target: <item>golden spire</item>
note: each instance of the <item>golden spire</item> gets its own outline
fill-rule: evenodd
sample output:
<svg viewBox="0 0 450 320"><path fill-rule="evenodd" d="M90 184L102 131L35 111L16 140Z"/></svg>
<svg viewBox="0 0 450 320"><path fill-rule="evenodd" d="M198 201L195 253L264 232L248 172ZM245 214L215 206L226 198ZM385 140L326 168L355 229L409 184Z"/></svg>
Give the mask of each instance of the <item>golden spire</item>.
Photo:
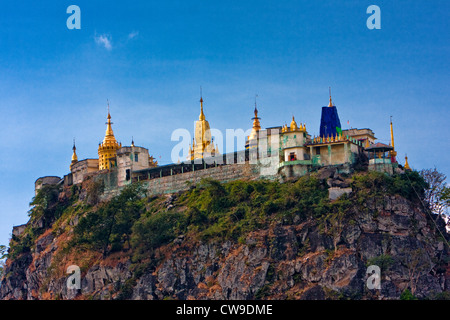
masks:
<svg viewBox="0 0 450 320"><path fill-rule="evenodd" d="M199 116L199 120L205 120L205 116L203 110L203 100L201 96L200 100L201 106L201 111Z"/></svg>
<svg viewBox="0 0 450 320"><path fill-rule="evenodd" d="M112 125L110 112L109 109L109 100L108 103L108 113L106 125L107 125L105 136L103 142L99 144L98 150L99 160L99 170L110 169L111 163L115 163L115 158L117 154L117 150L122 146L116 141L111 125Z"/></svg>
<svg viewBox="0 0 450 320"><path fill-rule="evenodd" d="M394 140L393 131L392 116L390 118L390 125L391 141L391 145L394 149Z"/></svg>
<svg viewBox="0 0 450 320"><path fill-rule="evenodd" d="M115 140L113 131L111 126L113 123L111 122L111 118L109 104L109 100L108 102L108 113L107 120L106 124L107 126L105 134L104 142L107 140Z"/></svg>
<svg viewBox="0 0 450 320"><path fill-rule="evenodd" d="M134 147L135 146L134 143L134 139L132 135L132 139L131 146Z"/></svg>
<svg viewBox="0 0 450 320"><path fill-rule="evenodd" d="M404 169L407 170L411 170L411 169L408 163L408 158L405 154L405 162Z"/></svg>
<svg viewBox="0 0 450 320"><path fill-rule="evenodd" d="M328 107L333 107L331 95L331 87L329 87L329 103Z"/></svg>
<svg viewBox="0 0 450 320"><path fill-rule="evenodd" d="M392 159L393 157L395 162L395 157L397 154L396 150L395 152L394 141L393 128L392 119L392 115L390 118L390 127L391 141L391 145L393 149L389 152Z"/></svg>
<svg viewBox="0 0 450 320"><path fill-rule="evenodd" d="M254 130L259 131L261 128L259 120L260 118L258 116L258 112L256 102L256 98L255 101L255 107L254 112L253 125L253 129L256 129Z"/></svg>
<svg viewBox="0 0 450 320"><path fill-rule="evenodd" d="M258 97L258 95L255 95L255 100L254 117L251 119L253 120L253 124L251 132L249 136L248 135L248 140L252 140L257 138L258 134L258 130L259 132L261 129L260 123L259 121L257 105L256 101L256 97Z"/></svg>
<svg viewBox="0 0 450 320"><path fill-rule="evenodd" d="M199 120L205 120L205 116L203 110L203 106L202 91L202 87L200 87L200 97L201 95L200 99L201 111L199 116Z"/></svg>
<svg viewBox="0 0 450 320"><path fill-rule="evenodd" d="M77 162L78 162L78 159L76 153L75 139L74 137L73 144L73 153L71 161L70 168Z"/></svg>

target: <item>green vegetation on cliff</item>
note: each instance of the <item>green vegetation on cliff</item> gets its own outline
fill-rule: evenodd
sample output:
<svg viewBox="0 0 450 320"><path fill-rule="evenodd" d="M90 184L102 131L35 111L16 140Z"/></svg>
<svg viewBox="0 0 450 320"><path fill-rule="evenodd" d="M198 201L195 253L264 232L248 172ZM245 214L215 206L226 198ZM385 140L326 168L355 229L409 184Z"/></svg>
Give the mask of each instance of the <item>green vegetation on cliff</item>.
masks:
<svg viewBox="0 0 450 320"><path fill-rule="evenodd" d="M56 237L63 234L65 241L58 244L60 250L52 259L51 265L48 269L47 277L52 277L66 254L85 258L94 255L103 259L111 257L127 257L131 263L132 277L118 287L119 297L128 298L141 275L156 267L165 254L160 251L182 242L185 246L209 243L218 244L228 242L239 245L249 245L249 234L264 234L263 242L273 259L284 254L276 235L268 237L281 227L298 228L309 235L298 242L293 249L295 257L303 257L316 250L318 241L322 244L323 264L328 266L343 253L338 251L344 237L348 237L352 225L363 222L357 220L362 216L376 218L388 199L401 197L410 201L419 208L427 185L417 172L409 172L392 176L376 172L365 172L339 176L340 181L351 187L352 191L331 202L328 191L331 180L319 173L282 183L275 181L236 181L224 183L207 179L185 191L170 195L148 196L145 189L138 183L124 187L118 195L106 201L100 201L101 187L93 181L82 189L77 186L63 189L57 186L43 187L33 200L30 212L30 223L19 237L14 236L10 244L9 258L13 259L36 250L36 241L41 235L50 233ZM277 278L275 262L271 262L267 269L265 283L253 297L262 298L272 295ZM391 272L394 265L398 265L398 257L394 259L391 255L378 253L363 262L379 265L383 272ZM87 271L94 263L87 258L84 266L80 264L82 271ZM295 274L294 283L300 285L305 283L301 274ZM208 286L213 287L215 282L210 281ZM310 242L315 242L312 250Z"/></svg>
<svg viewBox="0 0 450 320"><path fill-rule="evenodd" d="M426 184L416 171L392 176L376 172L362 173L351 176L352 194L333 201L329 201L326 181L320 179L313 175L301 178L295 181L283 183L272 181L238 181L223 183L206 179L189 190L170 197L170 205L165 204L165 197L147 197L144 191L139 184L133 184L124 188L118 196L93 206L79 200L76 194L79 190L72 188L69 195L57 198L62 190L56 186L46 186L41 189L31 203L33 207L30 211L30 223L25 232L19 237L13 237L10 246L10 257L29 251L37 237L54 223L59 224L59 220L81 214L72 239L68 244L68 248L96 250L104 255L125 249L138 255L146 252L150 252L182 235L188 234L197 237L201 240L227 240L238 241L245 238L247 234L273 222L280 222L284 224L300 223L310 218L316 219L330 225L331 230L325 226L327 233L345 220L350 222L353 217L349 213L364 209L363 204L369 201L381 201L385 195L400 195L412 201L417 201L417 193L422 198Z"/></svg>

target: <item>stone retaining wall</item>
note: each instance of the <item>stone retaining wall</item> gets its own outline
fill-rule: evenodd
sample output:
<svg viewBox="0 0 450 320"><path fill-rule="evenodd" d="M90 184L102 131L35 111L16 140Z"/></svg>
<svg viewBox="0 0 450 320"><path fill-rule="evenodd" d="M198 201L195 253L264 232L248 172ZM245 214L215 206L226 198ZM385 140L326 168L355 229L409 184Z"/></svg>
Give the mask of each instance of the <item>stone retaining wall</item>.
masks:
<svg viewBox="0 0 450 320"><path fill-rule="evenodd" d="M180 174L153 179L142 182L151 195L166 193L172 193L188 189L192 185L194 185L199 182L204 178L208 178L222 182L226 182L240 179L249 180L253 180L259 178L259 171L256 165L246 164L233 164L215 167L204 170L193 171Z"/></svg>
<svg viewBox="0 0 450 320"><path fill-rule="evenodd" d="M260 174L259 165L247 163L242 164L232 164L220 166L202 170L192 171L164 177L140 181L144 188L148 190L148 195L153 195L173 193L181 191L188 190L190 186L198 183L204 178L208 178L222 182L225 182L237 180L255 180L261 177ZM96 179L103 179L105 186L104 194L102 196L103 200L107 199L119 194L123 187L117 187L117 174L113 171L97 176Z"/></svg>

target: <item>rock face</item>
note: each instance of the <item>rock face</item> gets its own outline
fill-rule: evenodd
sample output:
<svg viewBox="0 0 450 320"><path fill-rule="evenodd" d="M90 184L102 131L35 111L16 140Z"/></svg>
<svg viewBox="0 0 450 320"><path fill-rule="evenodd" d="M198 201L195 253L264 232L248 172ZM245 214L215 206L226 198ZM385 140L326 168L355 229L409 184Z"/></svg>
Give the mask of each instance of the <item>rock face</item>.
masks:
<svg viewBox="0 0 450 320"><path fill-rule="evenodd" d="M155 257L150 259L150 266L136 272L130 258L124 253L116 259L98 259L86 267L81 266L81 286L80 290L67 288L67 274L54 272L52 262L56 258L59 246L57 237L50 232L43 234L36 242L33 250L7 262L0 289L0 299L162 299L168 298L181 299L398 299L407 287L417 298L439 298L450 291L450 276L448 264L448 248L437 230L434 222L423 212L401 197L388 196L380 203L367 203L367 211L358 213L358 218L342 226L338 233L331 233L324 229L324 225L312 219L298 224L274 224L249 234L244 241L234 242L228 240L206 243L193 241L182 236L160 249ZM380 289L370 289L367 284L370 276L367 272L369 264L381 267ZM73 262L73 258L64 260L64 269Z"/></svg>

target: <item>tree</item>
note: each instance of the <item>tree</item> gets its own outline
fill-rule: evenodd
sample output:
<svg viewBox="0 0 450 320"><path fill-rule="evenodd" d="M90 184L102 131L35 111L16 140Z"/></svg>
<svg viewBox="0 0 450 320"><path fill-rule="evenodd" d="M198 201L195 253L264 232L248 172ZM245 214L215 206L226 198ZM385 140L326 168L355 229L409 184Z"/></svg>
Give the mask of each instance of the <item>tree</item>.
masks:
<svg viewBox="0 0 450 320"><path fill-rule="evenodd" d="M425 193L425 200L428 204L431 211L436 214L440 216L444 215L450 203L450 193L446 184L446 175L442 173L438 172L436 168L432 169L425 169L420 171L420 174L428 184L428 188L426 188Z"/></svg>
<svg viewBox="0 0 450 320"><path fill-rule="evenodd" d="M406 268L408 273L411 296L415 296L416 291L418 282L420 277L430 271L432 267L429 261L427 253L423 249L419 248L412 251L408 251L404 250L403 255L403 259L402 257L401 262Z"/></svg>
<svg viewBox="0 0 450 320"><path fill-rule="evenodd" d="M124 188L120 194L112 199L108 202L101 205L94 211L90 212L80 220L74 230L75 237L72 241L73 245L81 244L85 244L97 250L101 250L104 257L111 251L115 251L123 249L123 242L127 241L130 247L130 239L133 224L137 221L141 213L145 208L144 204L141 200L141 188L136 185L129 185Z"/></svg>
<svg viewBox="0 0 450 320"><path fill-rule="evenodd" d="M444 205L447 210L450 206L450 187L444 187L441 192L440 195L440 199L441 201Z"/></svg>
<svg viewBox="0 0 450 320"><path fill-rule="evenodd" d="M0 279L2 278L4 267L4 260L7 256L7 247L3 245L0 245Z"/></svg>
<svg viewBox="0 0 450 320"><path fill-rule="evenodd" d="M450 218L449 214L448 209L450 206L450 187L444 187L441 193L440 198L443 203L445 207L445 215L444 220L445 220L448 227L446 228L449 228L450 226Z"/></svg>

